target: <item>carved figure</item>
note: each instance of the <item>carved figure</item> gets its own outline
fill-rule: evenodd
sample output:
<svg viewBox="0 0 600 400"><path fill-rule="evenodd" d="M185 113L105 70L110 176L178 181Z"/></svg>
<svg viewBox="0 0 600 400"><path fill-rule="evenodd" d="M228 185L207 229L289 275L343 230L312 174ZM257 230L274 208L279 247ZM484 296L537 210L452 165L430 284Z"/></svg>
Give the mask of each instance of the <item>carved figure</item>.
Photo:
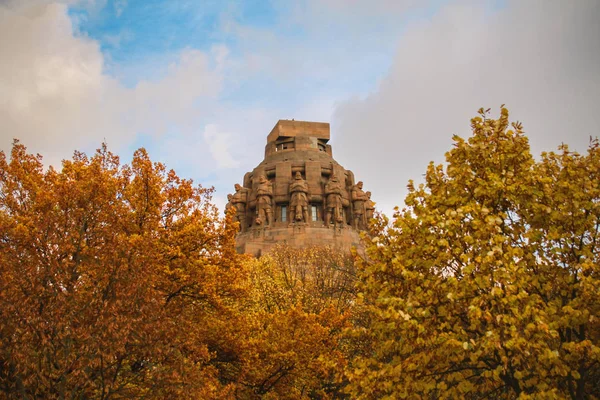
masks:
<svg viewBox="0 0 600 400"><path fill-rule="evenodd" d="M296 222L302 222L309 223L308 204L308 184L302 177L301 173L298 171L295 175L295 179L291 183L289 189L291 195L290 202L290 209L292 218Z"/></svg>
<svg viewBox="0 0 600 400"><path fill-rule="evenodd" d="M264 175L261 175L259 179L259 184L257 190L257 213L256 224L259 225L265 223L265 226L270 226L272 219L272 198L273 194L272 183L268 181Z"/></svg>
<svg viewBox="0 0 600 400"><path fill-rule="evenodd" d="M366 191L367 199L365 203L365 209L366 219L368 223L373 217L374 219L374 212L376 203L371 200L371 191Z"/></svg>
<svg viewBox="0 0 600 400"><path fill-rule="evenodd" d="M232 199L232 194L228 194L227 196L228 202L226 203L224 213L226 214L234 207L231 201Z"/></svg>
<svg viewBox="0 0 600 400"><path fill-rule="evenodd" d="M328 229L333 217L334 226L341 226L343 221L342 206L342 196L343 188L336 175L333 173L330 179L325 186L326 204L325 225Z"/></svg>
<svg viewBox="0 0 600 400"><path fill-rule="evenodd" d="M366 193L362 190L364 182L360 181L352 187L351 192L351 199L353 203L353 221L355 229L359 229L363 230L366 229L365 208L365 203L368 199Z"/></svg>
<svg viewBox="0 0 600 400"><path fill-rule="evenodd" d="M236 193L232 195L230 202L234 206L236 210L235 221L238 221L240 224L240 231L243 232L246 230L247 226L246 208L247 202L247 197L248 189L243 187L238 184L234 185Z"/></svg>

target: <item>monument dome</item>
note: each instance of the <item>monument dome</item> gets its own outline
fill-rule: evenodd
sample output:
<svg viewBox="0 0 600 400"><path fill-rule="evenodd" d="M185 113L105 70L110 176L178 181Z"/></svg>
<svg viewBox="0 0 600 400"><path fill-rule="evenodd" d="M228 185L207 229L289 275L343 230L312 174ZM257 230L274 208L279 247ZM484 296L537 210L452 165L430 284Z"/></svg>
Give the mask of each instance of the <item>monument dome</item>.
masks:
<svg viewBox="0 0 600 400"><path fill-rule="evenodd" d="M354 174L343 167L332 158L332 147L328 143L330 136L330 127L328 123L287 120L279 120L267 137L264 160L252 171L245 174L242 184L235 184L235 193L228 195L227 210L233 209L235 219L240 225L240 231L236 238L237 251L258 256L267 252L278 243L285 243L292 246L327 245L349 251L352 246L362 249L359 231L366 229L367 223L373 214L374 204L370 199L370 192L364 192L362 182L355 183Z"/></svg>

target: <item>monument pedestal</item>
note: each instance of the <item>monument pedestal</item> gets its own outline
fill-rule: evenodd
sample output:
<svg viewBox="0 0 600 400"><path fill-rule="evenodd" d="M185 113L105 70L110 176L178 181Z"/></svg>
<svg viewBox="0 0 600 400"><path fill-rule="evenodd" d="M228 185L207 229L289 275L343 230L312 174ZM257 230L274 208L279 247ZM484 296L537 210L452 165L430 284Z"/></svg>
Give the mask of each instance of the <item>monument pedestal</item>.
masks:
<svg viewBox="0 0 600 400"><path fill-rule="evenodd" d="M322 226L313 226L301 225L285 227L279 227L251 228L246 232L238 234L236 238L236 248L238 252L243 253L251 254L257 257L270 251L276 244L280 243L299 248L318 245L319 246L329 246L336 249L343 250L348 250L353 247L362 252L364 247L361 242L360 234L350 227L336 228L332 227L326 228Z"/></svg>

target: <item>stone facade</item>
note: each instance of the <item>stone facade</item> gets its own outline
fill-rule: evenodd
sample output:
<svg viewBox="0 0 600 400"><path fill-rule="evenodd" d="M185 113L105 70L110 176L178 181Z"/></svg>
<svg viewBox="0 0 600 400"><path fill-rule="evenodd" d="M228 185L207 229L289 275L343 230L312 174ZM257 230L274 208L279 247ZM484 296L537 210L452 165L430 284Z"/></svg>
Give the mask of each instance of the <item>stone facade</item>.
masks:
<svg viewBox="0 0 600 400"><path fill-rule="evenodd" d="M327 245L349 251L353 246L362 251L359 230L367 228L367 218L372 217L374 204L370 199L370 193L362 191L362 182L355 183L354 174L337 163L332 157L332 150L328 142L330 138L329 123L279 120L268 136L264 160L251 172L245 174L242 185L236 184L234 194L228 196L229 201L226 210L234 210L235 220L240 222L240 231L236 239L236 245L239 252L252 254L258 256L267 252L278 242L300 247L310 245Z"/></svg>

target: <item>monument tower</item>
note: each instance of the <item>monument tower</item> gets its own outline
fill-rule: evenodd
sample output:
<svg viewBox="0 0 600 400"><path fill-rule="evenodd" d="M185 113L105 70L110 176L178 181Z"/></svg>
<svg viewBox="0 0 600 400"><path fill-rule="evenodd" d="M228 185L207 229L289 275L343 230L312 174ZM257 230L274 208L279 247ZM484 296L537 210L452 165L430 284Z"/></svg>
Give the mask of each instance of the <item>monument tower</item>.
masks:
<svg viewBox="0 0 600 400"><path fill-rule="evenodd" d="M236 238L237 251L258 256L267 252L277 243L286 243L291 246L326 245L349 251L352 246L362 248L358 231L366 229L368 221L373 216L374 204L370 199L370 192L364 192L362 182L355 183L354 174L340 165L333 159L331 146L328 142L330 138L330 125L326 123L286 120L279 120L268 136L264 160L251 172L246 173L242 184L235 184L235 193L229 195L226 210L233 209L235 220L240 223L240 231Z"/></svg>

